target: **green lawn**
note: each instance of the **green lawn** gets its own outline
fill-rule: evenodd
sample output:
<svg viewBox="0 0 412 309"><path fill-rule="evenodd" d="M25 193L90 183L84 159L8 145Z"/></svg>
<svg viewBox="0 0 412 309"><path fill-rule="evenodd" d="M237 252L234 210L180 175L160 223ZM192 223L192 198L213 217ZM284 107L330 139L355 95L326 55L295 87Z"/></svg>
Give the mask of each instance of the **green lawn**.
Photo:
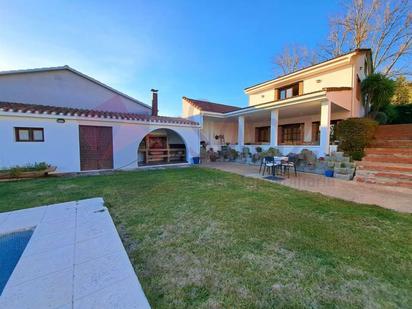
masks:
<svg viewBox="0 0 412 309"><path fill-rule="evenodd" d="M267 182L203 168L188 168L118 173L113 175L69 178L56 178L0 183L0 212L59 202L100 196L104 198L125 244L146 294L153 308L186 307L206 308L329 307L364 307L375 308L412 307L412 216L376 207L356 204L296 190Z"/></svg>

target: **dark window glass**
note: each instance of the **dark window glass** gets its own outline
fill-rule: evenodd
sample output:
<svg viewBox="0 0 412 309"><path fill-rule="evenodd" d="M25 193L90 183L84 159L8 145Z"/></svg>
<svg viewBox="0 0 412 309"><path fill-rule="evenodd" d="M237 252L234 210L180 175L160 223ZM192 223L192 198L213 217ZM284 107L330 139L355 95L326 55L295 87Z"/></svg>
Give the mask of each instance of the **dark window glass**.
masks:
<svg viewBox="0 0 412 309"><path fill-rule="evenodd" d="M278 94L279 94L278 97L279 100L283 100L289 98L300 95L299 94L299 85L298 83L296 84L290 85L279 89Z"/></svg>
<svg viewBox="0 0 412 309"><path fill-rule="evenodd" d="M22 128L16 127L15 130L15 137L17 142L43 142L44 140L44 129L42 128Z"/></svg>
<svg viewBox="0 0 412 309"><path fill-rule="evenodd" d="M294 144L302 142L302 137L301 132L302 134L301 128L301 124L292 124L288 125L283 125L282 128L282 142L286 144Z"/></svg>
<svg viewBox="0 0 412 309"><path fill-rule="evenodd" d="M256 127L256 142L269 142L270 127L266 126L267 127Z"/></svg>

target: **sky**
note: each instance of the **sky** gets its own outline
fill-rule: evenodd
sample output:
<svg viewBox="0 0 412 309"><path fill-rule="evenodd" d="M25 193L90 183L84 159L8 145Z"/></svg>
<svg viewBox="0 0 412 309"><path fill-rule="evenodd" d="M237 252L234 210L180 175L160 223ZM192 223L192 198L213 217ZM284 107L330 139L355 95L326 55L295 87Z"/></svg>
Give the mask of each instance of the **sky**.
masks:
<svg viewBox="0 0 412 309"><path fill-rule="evenodd" d="M285 45L302 44L314 48L328 36L328 19L339 13L339 0L285 1L207 0L185 1L181 0L113 1L84 1L0 0L0 70L9 70L68 65L141 101L150 104L151 88L159 89L159 111L161 115L177 116L181 114L182 96L239 106L247 106L247 99L243 89L249 86L274 77L274 57Z"/></svg>

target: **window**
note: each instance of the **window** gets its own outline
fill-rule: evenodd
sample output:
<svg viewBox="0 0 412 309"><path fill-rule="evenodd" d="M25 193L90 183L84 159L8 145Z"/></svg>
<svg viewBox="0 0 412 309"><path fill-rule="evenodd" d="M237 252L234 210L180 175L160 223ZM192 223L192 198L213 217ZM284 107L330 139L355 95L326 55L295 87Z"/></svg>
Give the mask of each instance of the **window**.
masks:
<svg viewBox="0 0 412 309"><path fill-rule="evenodd" d="M312 122L312 143L319 143L320 139L320 122Z"/></svg>
<svg viewBox="0 0 412 309"><path fill-rule="evenodd" d="M357 77L356 92L356 96L357 100L360 100L361 96L361 81L358 75Z"/></svg>
<svg viewBox="0 0 412 309"><path fill-rule="evenodd" d="M22 128L16 127L15 130L15 137L17 142L43 142L44 140L44 129L42 128Z"/></svg>
<svg viewBox="0 0 412 309"><path fill-rule="evenodd" d="M255 130L255 142L268 143L269 141L270 127L268 126L264 126L266 127L256 127Z"/></svg>
<svg viewBox="0 0 412 309"><path fill-rule="evenodd" d="M312 122L312 143L319 143L320 141L320 122ZM331 120L330 125L330 138L331 142L336 140L336 135L335 137L336 131L336 126L343 120L339 119L337 120Z"/></svg>
<svg viewBox="0 0 412 309"><path fill-rule="evenodd" d="M295 144L303 142L302 135L303 129L302 131L303 124L291 124L289 125L285 125L281 126L282 128L282 143L287 144Z"/></svg>
<svg viewBox="0 0 412 309"><path fill-rule="evenodd" d="M278 100L283 100L294 96L298 96L299 94L299 83L296 83L296 84L285 86L287 87L279 88L278 93Z"/></svg>

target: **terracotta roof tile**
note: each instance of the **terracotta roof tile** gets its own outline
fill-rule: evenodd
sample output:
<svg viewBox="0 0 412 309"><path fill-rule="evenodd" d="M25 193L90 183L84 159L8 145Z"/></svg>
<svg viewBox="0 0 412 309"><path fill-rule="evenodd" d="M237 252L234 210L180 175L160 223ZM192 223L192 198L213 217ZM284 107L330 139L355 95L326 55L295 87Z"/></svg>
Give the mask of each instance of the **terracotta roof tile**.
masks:
<svg viewBox="0 0 412 309"><path fill-rule="evenodd" d="M80 117L102 118L109 119L140 121L176 124L195 125L199 123L182 118L176 117L153 116L141 114L105 111L100 111L94 110L52 106L22 103L0 102L0 111L11 112L15 112L37 114L56 115Z"/></svg>
<svg viewBox="0 0 412 309"><path fill-rule="evenodd" d="M225 113L230 112L241 109L240 107L233 106L216 103L211 102L207 101L193 99L185 97L183 97L183 99L195 107L203 111L213 112L220 113Z"/></svg>

